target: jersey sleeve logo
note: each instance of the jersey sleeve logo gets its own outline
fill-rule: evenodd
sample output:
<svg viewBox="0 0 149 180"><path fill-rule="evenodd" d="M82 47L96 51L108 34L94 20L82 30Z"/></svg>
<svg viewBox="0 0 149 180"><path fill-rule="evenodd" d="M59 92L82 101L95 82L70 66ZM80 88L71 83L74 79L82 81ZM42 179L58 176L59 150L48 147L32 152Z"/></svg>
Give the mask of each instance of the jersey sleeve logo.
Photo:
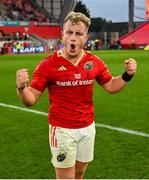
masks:
<svg viewBox="0 0 149 180"><path fill-rule="evenodd" d="M89 61L85 63L84 68L86 70L92 70L93 68L93 62L91 61Z"/></svg>

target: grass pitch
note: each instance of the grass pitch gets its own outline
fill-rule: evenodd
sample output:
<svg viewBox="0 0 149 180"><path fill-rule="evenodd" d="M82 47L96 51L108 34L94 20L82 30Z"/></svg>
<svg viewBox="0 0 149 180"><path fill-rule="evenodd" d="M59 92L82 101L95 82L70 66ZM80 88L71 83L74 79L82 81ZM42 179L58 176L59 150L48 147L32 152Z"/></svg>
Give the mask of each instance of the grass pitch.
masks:
<svg viewBox="0 0 149 180"><path fill-rule="evenodd" d="M1 106L0 107L0 179L16 179L54 179L55 177L54 169L50 161L51 157L48 140L48 119L44 116ZM108 125L146 133L149 134L149 51L94 51L93 53L102 58L108 66L111 73L116 76L124 72L124 59L131 57L136 59L138 64L138 69L136 75L122 92L112 95L107 93L99 86L95 83L94 91L95 117L96 123ZM97 127L96 130L95 156L94 161L90 163L85 175L85 178L90 179L97 179L95 178L106 179L145 179L149 178L149 138L147 137ZM0 103L8 104L25 108L19 100L16 93L15 82L15 74L17 69L24 68L29 68L30 77L35 67L47 54L37 55L0 56ZM45 92L40 99L39 103L33 107L29 108L45 112L48 112L48 108L49 104L48 99L47 92Z"/></svg>

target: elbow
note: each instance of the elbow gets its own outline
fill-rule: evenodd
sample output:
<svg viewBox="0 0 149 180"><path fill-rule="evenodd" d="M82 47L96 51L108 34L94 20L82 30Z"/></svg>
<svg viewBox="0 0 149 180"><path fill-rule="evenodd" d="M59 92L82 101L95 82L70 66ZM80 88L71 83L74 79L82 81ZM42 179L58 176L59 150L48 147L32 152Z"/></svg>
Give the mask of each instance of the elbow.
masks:
<svg viewBox="0 0 149 180"><path fill-rule="evenodd" d="M26 107L30 107L34 105L35 103L36 105L37 99L33 97L31 98L23 98L21 97L22 102Z"/></svg>
<svg viewBox="0 0 149 180"><path fill-rule="evenodd" d="M34 101L23 101L23 103L26 107L30 107L34 105L36 102Z"/></svg>
<svg viewBox="0 0 149 180"><path fill-rule="evenodd" d="M117 92L112 91L108 91L108 93L112 94L116 94Z"/></svg>
<svg viewBox="0 0 149 180"><path fill-rule="evenodd" d="M110 91L108 92L111 94L116 94L118 92Z"/></svg>
<svg viewBox="0 0 149 180"><path fill-rule="evenodd" d="M115 94L121 91L119 90L107 89L109 90L105 90L109 93L111 94Z"/></svg>
<svg viewBox="0 0 149 180"><path fill-rule="evenodd" d="M34 103L30 103L24 102L23 103L26 107L30 107L34 105Z"/></svg>
<svg viewBox="0 0 149 180"><path fill-rule="evenodd" d="M34 105L29 103L25 103L23 104L27 107L30 107Z"/></svg>

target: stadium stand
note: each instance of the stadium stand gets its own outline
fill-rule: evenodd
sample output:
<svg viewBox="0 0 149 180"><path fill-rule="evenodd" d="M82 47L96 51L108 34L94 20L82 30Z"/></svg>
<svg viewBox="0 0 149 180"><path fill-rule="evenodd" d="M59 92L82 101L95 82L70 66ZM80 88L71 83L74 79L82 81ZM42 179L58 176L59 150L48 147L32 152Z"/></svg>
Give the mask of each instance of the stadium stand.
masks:
<svg viewBox="0 0 149 180"><path fill-rule="evenodd" d="M34 2L36 2L39 6L43 8L45 12L47 12L52 16L50 17L55 17L58 23L62 24L65 17L69 11L74 10L75 6L76 6L77 0L34 0Z"/></svg>
<svg viewBox="0 0 149 180"><path fill-rule="evenodd" d="M149 45L149 34L148 36L149 28L149 23L145 23L141 25L131 32L126 35L122 36L120 39L120 43L123 49L144 49L145 46Z"/></svg>
<svg viewBox="0 0 149 180"><path fill-rule="evenodd" d="M26 20L31 21L44 22L49 21L49 20L43 12L41 11L28 0L1 0L1 3L3 3L3 7L4 5L6 10L5 13L6 20Z"/></svg>
<svg viewBox="0 0 149 180"><path fill-rule="evenodd" d="M108 23L104 24L104 25L101 30L100 34L98 36L103 38L101 39L105 39L105 32L106 34L106 48L111 49L119 49L124 47L125 46L121 46L121 44L120 39L126 35L128 34L128 22L119 22L115 23ZM135 21L133 25L134 29L136 29L141 25L145 23L141 21L137 21L136 23Z"/></svg>
<svg viewBox="0 0 149 180"><path fill-rule="evenodd" d="M44 46L46 45L51 47L51 44L57 43L61 37L61 26L63 23L64 18L69 11L73 10L76 4L77 0L22 0L1 0L0 3L0 38L2 42L0 43L0 47L5 46L10 46L11 45L13 41L25 41L24 36L27 36L27 40L31 41L38 45L42 45ZM53 41L52 43L50 42Z"/></svg>

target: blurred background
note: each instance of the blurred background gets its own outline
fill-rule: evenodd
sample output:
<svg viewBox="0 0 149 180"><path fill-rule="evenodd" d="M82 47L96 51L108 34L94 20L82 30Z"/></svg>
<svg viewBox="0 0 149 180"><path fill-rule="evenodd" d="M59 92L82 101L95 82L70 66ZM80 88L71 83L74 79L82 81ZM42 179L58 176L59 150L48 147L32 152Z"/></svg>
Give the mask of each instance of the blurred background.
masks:
<svg viewBox="0 0 149 180"><path fill-rule="evenodd" d="M85 13L89 17L91 18L92 23L89 32L90 38L84 48L89 50L112 49L148 49L149 39L148 40L149 22L148 24L149 16L148 12L149 6L148 0L116 0L112 1L108 0L81 0L83 1L75 0L0 0L0 53L3 54L30 53L39 53L51 51L63 47L61 40L61 34L63 23L65 17L70 11L81 12Z"/></svg>

